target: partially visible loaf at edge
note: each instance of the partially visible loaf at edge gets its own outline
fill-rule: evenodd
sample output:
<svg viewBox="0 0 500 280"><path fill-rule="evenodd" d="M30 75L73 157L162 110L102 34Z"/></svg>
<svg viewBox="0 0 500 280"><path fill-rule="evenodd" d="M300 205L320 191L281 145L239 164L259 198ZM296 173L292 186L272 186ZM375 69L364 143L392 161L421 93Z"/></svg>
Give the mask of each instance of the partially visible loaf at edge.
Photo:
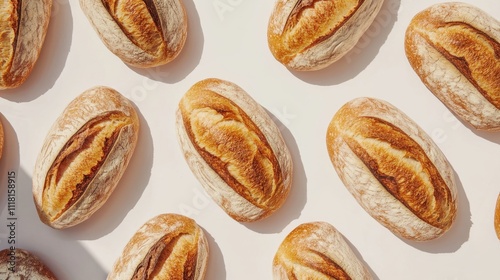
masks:
<svg viewBox="0 0 500 280"><path fill-rule="evenodd" d="M406 30L405 41L405 52L410 64L427 88L453 112L460 118L476 129L494 131L500 130L500 22L481 10L469 4L456 2L449 2L432 5L414 16Z"/></svg>
<svg viewBox="0 0 500 280"><path fill-rule="evenodd" d="M287 235L278 248L274 257L272 267L274 280L311 279L342 279L365 280L371 280L372 276L366 266L355 254L350 246L338 230L327 222L318 221L300 224Z"/></svg>
<svg viewBox="0 0 500 280"><path fill-rule="evenodd" d="M50 20L52 5L52 0L31 0L29 1L2 1L0 7L0 89L6 89L19 87L29 76L39 57L42 47L44 43Z"/></svg>
<svg viewBox="0 0 500 280"><path fill-rule="evenodd" d="M152 0L148 1L140 0L124 1L102 0L80 0L80 6L96 33L107 48L124 62L134 67L147 68L163 65L172 61L178 56L184 47L187 38L188 26L187 14L182 0Z"/></svg>
<svg viewBox="0 0 500 280"><path fill-rule="evenodd" d="M205 276L209 254L209 246L202 228L192 219L182 215L169 213L158 215L148 221L140 227L125 246L122 253L115 262L106 280L138 280L161 279L185 279L202 280Z"/></svg>
<svg viewBox="0 0 500 280"><path fill-rule="evenodd" d="M16 279L39 280L57 280L57 278L48 266L42 262L40 258L31 252L27 250L19 248L13 250L9 249L0 250L0 279Z"/></svg>
<svg viewBox="0 0 500 280"><path fill-rule="evenodd" d="M269 48L275 59L290 69L301 71L313 71L325 68L341 58L353 48L372 23L382 6L383 0L348 1L344 0L326 1L285 0L276 0L275 5L268 21L267 38Z"/></svg>
<svg viewBox="0 0 500 280"><path fill-rule="evenodd" d="M370 215L396 235L409 240L422 241L438 238L450 229L456 217L457 205L457 192L454 171L443 153L427 134L409 117L390 103L379 99L360 97L352 100L343 105L336 113L328 126L326 140L328 152L333 165L341 180L357 201Z"/></svg>

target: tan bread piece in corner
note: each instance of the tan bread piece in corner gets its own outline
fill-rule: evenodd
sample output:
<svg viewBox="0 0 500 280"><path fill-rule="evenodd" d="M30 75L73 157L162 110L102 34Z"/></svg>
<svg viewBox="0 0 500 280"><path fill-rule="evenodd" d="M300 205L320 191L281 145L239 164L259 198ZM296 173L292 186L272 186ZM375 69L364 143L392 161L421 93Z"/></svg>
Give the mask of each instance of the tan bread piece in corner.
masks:
<svg viewBox="0 0 500 280"><path fill-rule="evenodd" d="M497 237L500 241L500 193L497 198L495 210L494 217L494 226Z"/></svg>
<svg viewBox="0 0 500 280"><path fill-rule="evenodd" d="M0 279L17 279L40 280L58 280L48 266L43 263L39 258L32 253L24 249L16 248L15 250L5 249L0 251ZM11 271L15 269L15 272Z"/></svg>
<svg viewBox="0 0 500 280"><path fill-rule="evenodd" d="M317 1L307 0L276 0L274 8L269 19L267 33L268 45L271 52L278 61L290 69L301 71L319 70L328 66L338 60L353 48L372 23L382 6L384 0L321 0Z"/></svg>
<svg viewBox="0 0 500 280"><path fill-rule="evenodd" d="M2 158L3 154L4 141L5 136L4 135L4 131L2 121L0 117L0 159ZM1 113L0 116L1 118Z"/></svg>
<svg viewBox="0 0 500 280"><path fill-rule="evenodd" d="M45 38L47 32L50 19L52 4L52 0L23 1L19 0L5 0L0 3L0 45L0 89L16 88L22 84L28 78L40 54Z"/></svg>
<svg viewBox="0 0 500 280"><path fill-rule="evenodd" d="M411 240L422 241L434 239L444 234L452 225L455 219L457 207L457 191L453 169L439 148L425 132L410 118L394 106L382 100L371 98L357 98L348 102L339 109L328 126L326 140L329 156L337 173L344 184L361 206L375 219L398 236Z"/></svg>
<svg viewBox="0 0 500 280"><path fill-rule="evenodd" d="M115 188L127 167L136 145L138 137L139 123L138 115L132 103L115 90L107 87L98 86L87 90L74 99L65 109L52 126L49 131L36 161L33 177L33 195L36 207L41 221L52 227L60 229L70 227L80 223L87 219L105 203Z"/></svg>
<svg viewBox="0 0 500 280"><path fill-rule="evenodd" d="M359 260L340 232L330 224L318 221L300 224L287 235L278 248L273 260L273 280L309 279L322 280L337 279L369 280L374 279L363 262Z"/></svg>
<svg viewBox="0 0 500 280"><path fill-rule="evenodd" d="M264 109L241 88L233 83L217 79L205 79L192 86L180 100L176 120L178 139L187 162L193 173L214 201L232 218L241 222L249 222L262 219L272 214L284 204L291 188L293 168L291 155L278 127Z"/></svg>
<svg viewBox="0 0 500 280"><path fill-rule="evenodd" d="M469 4L454 2L448 2L433 5L414 16L407 29L405 39L405 52L411 66L428 89L444 104L460 118L467 122L473 127L480 130L500 131L500 22L481 10Z"/></svg>
<svg viewBox="0 0 500 280"><path fill-rule="evenodd" d="M202 280L205 276L209 254L209 246L202 228L197 225L195 221L182 215L174 214L161 214L151 219L138 229L126 245L122 253L113 266L106 280L136 280L185 279Z"/></svg>
<svg viewBox="0 0 500 280"><path fill-rule="evenodd" d="M124 62L134 67L145 68L153 67L169 63L177 57L183 48L187 37L188 23L186 11L182 0L128 0L124 1L112 0L80 0L80 6L92 26L106 47Z"/></svg>

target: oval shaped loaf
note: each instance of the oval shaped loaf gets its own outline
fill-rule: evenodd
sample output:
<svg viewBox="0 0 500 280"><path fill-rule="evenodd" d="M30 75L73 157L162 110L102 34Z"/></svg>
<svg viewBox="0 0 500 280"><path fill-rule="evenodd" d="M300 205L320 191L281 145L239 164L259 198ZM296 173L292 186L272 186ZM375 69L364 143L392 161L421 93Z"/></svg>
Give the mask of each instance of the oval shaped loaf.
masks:
<svg viewBox="0 0 500 280"><path fill-rule="evenodd" d="M29 251L19 248L13 249L15 250L5 249L0 251L0 279L20 279L43 280L55 280L57 279L54 274L47 265L42 262L41 259Z"/></svg>
<svg viewBox="0 0 500 280"><path fill-rule="evenodd" d="M318 70L326 67L338 60L353 48L374 20L383 4L383 0L367 0L363 1L345 0L277 0L269 20L267 34L268 44L272 54L278 61L290 69L302 71Z"/></svg>
<svg viewBox="0 0 500 280"><path fill-rule="evenodd" d="M127 166L137 143L139 124L137 112L131 102L113 89L99 86L89 89L82 93L69 104L55 122L49 131L36 161L33 177L33 194L36 207L41 220L46 224L54 228L67 228L80 223L87 219L105 203L117 185Z"/></svg>
<svg viewBox="0 0 500 280"><path fill-rule="evenodd" d="M368 280L373 278L367 268L356 256L349 245L339 231L329 223L323 222L310 222L301 224L294 229L287 235L278 248L273 260L273 279L278 280L307 279L325 280L330 279L339 279Z"/></svg>
<svg viewBox="0 0 500 280"><path fill-rule="evenodd" d="M357 98L343 105L335 115L328 126L326 140L329 156L341 180L359 203L371 216L398 236L408 239L420 241L433 239L442 235L451 227L456 215L456 185L453 170L444 155L431 139L415 122L394 106L384 101L372 98Z"/></svg>
<svg viewBox="0 0 500 280"><path fill-rule="evenodd" d="M194 84L185 94L180 101L176 119L179 141L185 157L190 168L207 192L223 210L235 220L243 222L255 221L268 216L282 206L288 195L292 181L292 161L290 153L278 128L263 108L241 88L233 83L217 79L207 79Z"/></svg>
<svg viewBox="0 0 500 280"><path fill-rule="evenodd" d="M52 6L52 0L26 1L12 0L2 1L0 7L0 89L15 88L23 84L30 74L40 54L48 28Z"/></svg>
<svg viewBox="0 0 500 280"><path fill-rule="evenodd" d="M453 112L459 117L477 129L486 130L500 130L500 22L496 20L484 12L469 4L453 2L447 2L433 5L417 14L411 21L407 29L405 37L405 52L410 64L427 88Z"/></svg>
<svg viewBox="0 0 500 280"><path fill-rule="evenodd" d="M107 48L124 62L132 66L143 68L153 67L165 64L175 59L183 48L187 37L187 15L182 0L95 0L80 0L80 6L96 32Z"/></svg>
<svg viewBox="0 0 500 280"><path fill-rule="evenodd" d="M122 253L113 266L106 280L139 280L162 279L188 279L199 280L204 279L209 251L209 246L204 233L202 229L197 225L195 221L182 215L174 214L161 214L151 219L138 229L126 245Z"/></svg>
<svg viewBox="0 0 500 280"><path fill-rule="evenodd" d="M500 240L500 193L497 197L495 209L494 214L494 228L498 239Z"/></svg>

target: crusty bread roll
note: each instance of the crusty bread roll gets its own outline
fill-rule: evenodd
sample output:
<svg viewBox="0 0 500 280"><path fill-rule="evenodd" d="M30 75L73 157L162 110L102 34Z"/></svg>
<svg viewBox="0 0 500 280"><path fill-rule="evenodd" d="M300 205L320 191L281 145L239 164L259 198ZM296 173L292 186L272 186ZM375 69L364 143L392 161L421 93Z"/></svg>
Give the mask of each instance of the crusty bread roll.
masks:
<svg viewBox="0 0 500 280"><path fill-rule="evenodd" d="M193 85L180 100L176 120L179 141L185 157L190 168L207 192L224 211L235 220L242 222L251 222L267 217L281 207L287 198L292 182L292 159L285 142L277 126L263 108L236 84L218 79L205 79Z"/></svg>
<svg viewBox="0 0 500 280"><path fill-rule="evenodd" d="M36 161L33 177L33 194L36 207L41 220L51 227L60 229L70 227L80 223L87 219L105 203L117 185L126 168L135 148L138 136L139 124L138 116L132 103L115 90L107 87L98 86L87 90L74 99L65 109L50 129Z"/></svg>
<svg viewBox="0 0 500 280"><path fill-rule="evenodd" d="M18 248L12 249L8 248L0 251L0 279L17 279L40 280L55 280L57 279L49 267L44 264L36 255L26 250Z"/></svg>
<svg viewBox="0 0 500 280"><path fill-rule="evenodd" d="M44 42L50 19L52 4L52 0L22 1L14 0L16 1L1 1L0 7L0 89L16 88L22 84L28 78L40 54Z"/></svg>
<svg viewBox="0 0 500 280"><path fill-rule="evenodd" d="M433 141L415 122L394 106L384 101L372 98L357 98L347 103L338 110L328 126L326 140L329 156L341 180L359 203L371 216L398 236L412 240L421 241L434 239L442 235L451 227L456 215L457 201L457 193L454 172L444 155Z"/></svg>
<svg viewBox="0 0 500 280"><path fill-rule="evenodd" d="M477 8L469 4L454 2L448 2L433 5L417 14L411 21L407 29L405 39L405 50L408 61L427 88L453 112L478 130L500 130L500 22Z"/></svg>
<svg viewBox="0 0 500 280"><path fill-rule="evenodd" d="M4 131L1 117L1 113L0 115L0 159L1 159L3 154L4 138Z"/></svg>
<svg viewBox="0 0 500 280"><path fill-rule="evenodd" d="M107 48L124 62L134 67L145 68L163 65L175 59L183 48L187 37L187 15L182 0L129 0L125 1L109 0L80 0L80 6L96 32Z"/></svg>
<svg viewBox="0 0 500 280"><path fill-rule="evenodd" d="M500 193L497 198L495 210L494 215L494 226L497 237L500 241Z"/></svg>
<svg viewBox="0 0 500 280"><path fill-rule="evenodd" d="M383 0L351 1L342 0L330 1L288 0L277 0L269 20L267 33L268 45L272 54L280 63L293 70L305 71L318 70L326 67L338 60L353 48L374 20L383 4Z"/></svg>
<svg viewBox="0 0 500 280"><path fill-rule="evenodd" d="M199 280L204 279L209 255L209 246L203 231L193 219L177 214L161 214L151 219L138 229L126 245L122 253L113 266L106 280L139 280L172 279L188 279Z"/></svg>
<svg viewBox="0 0 500 280"><path fill-rule="evenodd" d="M365 280L373 279L366 266L359 260L341 234L337 229L330 224L325 222L310 222L301 224L294 229L287 235L278 248L273 260L273 279L278 280L307 279L323 280L332 279L342 279Z"/></svg>

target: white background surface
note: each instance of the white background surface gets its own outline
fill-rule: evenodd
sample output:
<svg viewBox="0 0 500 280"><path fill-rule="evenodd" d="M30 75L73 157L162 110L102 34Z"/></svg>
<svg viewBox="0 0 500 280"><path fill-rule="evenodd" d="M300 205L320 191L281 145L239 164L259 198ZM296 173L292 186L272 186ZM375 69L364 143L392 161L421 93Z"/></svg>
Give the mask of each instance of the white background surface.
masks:
<svg viewBox="0 0 500 280"><path fill-rule="evenodd" d="M77 1L54 0L53 13L44 47L34 70L26 83L17 89L0 92L0 109L6 136L5 152L0 164L0 248L7 248L6 178L8 170L17 172L16 245L34 252L62 279L104 279L129 238L147 220L160 213L180 213L194 218L207 234L210 247L210 257L206 279L271 279L272 258L282 239L300 223L320 220L329 222L341 232L377 279L499 279L500 246L493 229L493 213L495 201L500 189L500 134L474 131L454 117L424 86L410 67L404 54L403 41L405 29L413 15L437 1L413 1L387 0L375 22L352 52L329 68L317 72L299 73L289 71L274 59L267 48L266 33L267 23L274 1L226 0L184 0L189 19L189 34L184 50L174 62L155 69L141 70L128 67L106 49L82 13ZM337 109L346 102L358 96L369 96L387 100L410 116L433 138L452 164L458 178L459 208L456 222L450 231L439 239L423 243L410 242L398 238L371 218L356 202L341 183L328 158L325 141L326 127ZM207 197L185 163L175 136L174 114L178 101L192 84L209 76L225 79L240 85L276 118L293 156L295 169L293 188L285 205L270 218L250 224L241 224L231 219ZM134 102L139 110L142 124L138 146L125 175L110 199L92 218L77 226L66 230L54 230L39 222L31 196L31 178L36 157L49 128L68 103L84 90L96 85L105 85L115 88ZM500 19L499 1L467 1Z"/></svg>

